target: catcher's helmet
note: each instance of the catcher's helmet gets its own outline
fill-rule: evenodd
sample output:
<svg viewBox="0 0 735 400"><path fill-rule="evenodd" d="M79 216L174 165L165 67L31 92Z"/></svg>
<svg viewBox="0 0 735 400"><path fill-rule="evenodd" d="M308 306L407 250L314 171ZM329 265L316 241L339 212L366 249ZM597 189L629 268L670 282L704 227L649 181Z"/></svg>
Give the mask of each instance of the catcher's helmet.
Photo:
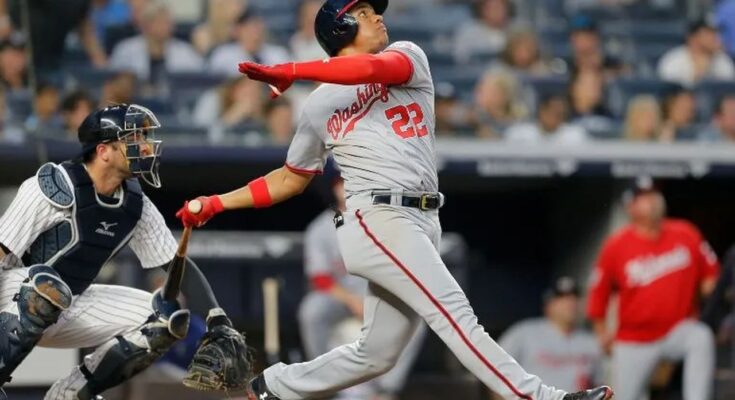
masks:
<svg viewBox="0 0 735 400"><path fill-rule="evenodd" d="M126 155L131 173L139 177L152 186L158 188L162 186L158 172L161 150L161 140L154 140L154 131L161 126L155 115L148 108L134 104L119 104L96 110L86 117L78 129L78 138L82 146L82 155L93 152L97 144L121 141L125 145Z"/></svg>
<svg viewBox="0 0 735 400"><path fill-rule="evenodd" d="M358 24L357 19L346 13L359 2L364 1L372 5L376 13L382 15L388 5L388 0L327 0L322 6L317 15L315 22L315 31L318 41L321 46L330 56L334 56L343 48L351 43L357 35L358 29Z"/></svg>

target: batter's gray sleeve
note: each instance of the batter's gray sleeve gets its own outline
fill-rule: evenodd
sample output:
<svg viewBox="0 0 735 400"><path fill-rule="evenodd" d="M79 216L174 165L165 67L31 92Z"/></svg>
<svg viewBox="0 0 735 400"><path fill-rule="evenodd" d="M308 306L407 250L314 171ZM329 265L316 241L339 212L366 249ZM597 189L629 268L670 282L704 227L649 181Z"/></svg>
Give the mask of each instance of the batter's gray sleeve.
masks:
<svg viewBox="0 0 735 400"><path fill-rule="evenodd" d="M143 208L141 217L135 228L129 244L130 247L139 259L143 267L147 269L166 264L174 258L178 245L170 230L167 227L163 217L159 211L147 196L143 196Z"/></svg>
<svg viewBox="0 0 735 400"><path fill-rule="evenodd" d="M321 173L325 165L328 153L324 142L318 132L313 125L308 114L309 107L305 107L299 119L296 132L289 147L286 162L286 166L293 171L305 173Z"/></svg>
<svg viewBox="0 0 735 400"><path fill-rule="evenodd" d="M11 253L20 256L24 253L39 234L57 222L52 216L58 211L44 198L35 176L26 180L20 187L15 197L0 219L0 243Z"/></svg>

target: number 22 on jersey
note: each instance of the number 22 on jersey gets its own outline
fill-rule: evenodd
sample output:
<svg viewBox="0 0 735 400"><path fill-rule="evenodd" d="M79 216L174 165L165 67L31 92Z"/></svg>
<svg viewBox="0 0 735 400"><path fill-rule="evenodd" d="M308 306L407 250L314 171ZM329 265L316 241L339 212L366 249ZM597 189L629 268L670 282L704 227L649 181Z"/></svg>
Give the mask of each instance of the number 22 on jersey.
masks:
<svg viewBox="0 0 735 400"><path fill-rule="evenodd" d="M406 139L417 136L422 137L428 134L428 130L424 121L424 115L420 106L416 102L406 105L400 105L386 110L385 114L388 120L392 121L392 127L395 133L402 138Z"/></svg>

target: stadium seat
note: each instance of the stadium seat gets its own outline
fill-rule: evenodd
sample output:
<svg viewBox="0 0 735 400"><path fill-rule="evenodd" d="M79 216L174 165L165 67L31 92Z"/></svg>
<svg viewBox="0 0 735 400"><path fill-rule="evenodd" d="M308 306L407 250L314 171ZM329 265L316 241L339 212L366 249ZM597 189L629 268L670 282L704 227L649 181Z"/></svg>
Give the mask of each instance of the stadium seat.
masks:
<svg viewBox="0 0 735 400"><path fill-rule="evenodd" d="M535 77L527 77L523 79L522 99L535 113L539 100L547 96L554 95L566 95L568 91L569 81L567 77L561 76L559 77L545 77L541 78Z"/></svg>
<svg viewBox="0 0 735 400"><path fill-rule="evenodd" d="M6 91L5 93L6 107L13 120L19 122L23 122L33 112L32 97L29 91L23 90L25 91Z"/></svg>
<svg viewBox="0 0 735 400"><path fill-rule="evenodd" d="M607 104L614 116L621 118L625 112L627 103L635 96L645 94L650 94L660 99L668 93L679 86L676 84L655 79L622 78L608 84Z"/></svg>
<svg viewBox="0 0 735 400"><path fill-rule="evenodd" d="M709 80L698 83L694 90L696 99L698 116L700 121L709 121L720 98L726 95L735 95L735 82L731 81L721 81Z"/></svg>

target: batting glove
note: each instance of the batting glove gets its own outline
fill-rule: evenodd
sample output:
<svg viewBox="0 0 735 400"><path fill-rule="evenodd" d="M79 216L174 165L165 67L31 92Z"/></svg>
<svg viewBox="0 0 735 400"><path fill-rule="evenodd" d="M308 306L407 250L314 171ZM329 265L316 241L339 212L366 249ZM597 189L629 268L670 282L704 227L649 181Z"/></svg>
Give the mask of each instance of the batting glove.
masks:
<svg viewBox="0 0 735 400"><path fill-rule="evenodd" d="M292 85L295 79L295 63L280 64L272 66L262 65L250 62L239 63L239 71L247 76L251 79L267 83L270 85L272 98L278 97Z"/></svg>
<svg viewBox="0 0 735 400"><path fill-rule="evenodd" d="M185 227L200 227L207 223L212 217L221 212L224 211L224 207L219 196L216 195L212 196L201 196L195 199L201 203L201 210L196 214L191 212L189 208L189 201L185 202L183 207L176 213L176 217L180 219Z"/></svg>

